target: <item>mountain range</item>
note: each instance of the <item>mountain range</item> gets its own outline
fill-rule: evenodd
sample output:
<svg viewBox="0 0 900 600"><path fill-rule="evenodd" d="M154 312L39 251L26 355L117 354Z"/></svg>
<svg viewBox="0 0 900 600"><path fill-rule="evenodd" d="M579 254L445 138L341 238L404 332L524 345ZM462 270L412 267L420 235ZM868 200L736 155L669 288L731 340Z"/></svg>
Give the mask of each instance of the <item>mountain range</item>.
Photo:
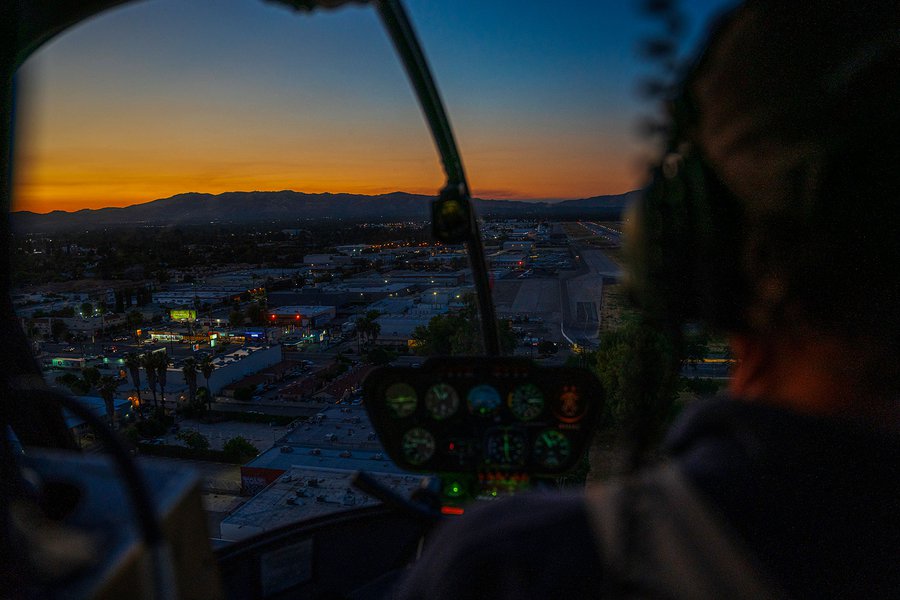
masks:
<svg viewBox="0 0 900 600"><path fill-rule="evenodd" d="M43 214L26 211L13 212L10 216L13 230L20 233L53 232L78 229L125 226L196 225L214 222L226 224L245 224L267 222L288 224L307 219L332 219L377 222L430 220L430 205L434 197L400 192L378 195L339 194L326 193L312 194L285 190L277 191L228 192L213 194L191 192L121 208L83 209L75 212L55 211ZM556 202L474 199L478 216L508 218L559 218L563 219L586 218L615 220L619 218L624 207L637 191Z"/></svg>

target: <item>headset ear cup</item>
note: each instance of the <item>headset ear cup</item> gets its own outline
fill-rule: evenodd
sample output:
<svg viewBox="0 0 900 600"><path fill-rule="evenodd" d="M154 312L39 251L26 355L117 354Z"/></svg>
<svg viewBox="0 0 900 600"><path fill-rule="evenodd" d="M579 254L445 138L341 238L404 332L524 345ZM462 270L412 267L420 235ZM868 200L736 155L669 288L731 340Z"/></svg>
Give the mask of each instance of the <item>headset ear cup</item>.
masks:
<svg viewBox="0 0 900 600"><path fill-rule="evenodd" d="M633 302L652 320L681 322L687 318L693 294L689 291L690 242L685 230L687 218L685 207L686 186L677 172L667 173L667 168L661 166L654 170L650 184L643 193L628 209L626 219L628 227L625 238L625 254L629 266L626 279L626 288Z"/></svg>
<svg viewBox="0 0 900 600"><path fill-rule="evenodd" d="M693 272L696 301L695 316L718 328L733 331L741 330L745 324L744 310L750 296L746 280L746 266L743 257L745 240L743 212L739 201L726 187L702 159L694 157L691 161L691 166L685 175L691 179L692 237L694 241L694 267Z"/></svg>
<svg viewBox="0 0 900 600"><path fill-rule="evenodd" d="M741 259L739 204L698 156L669 155L653 173L651 183L637 201L630 206L626 216L627 228L625 251L629 266L625 284L633 302L654 320L682 323L700 319L714 326L732 330L739 328L742 319L741 298L745 297Z"/></svg>

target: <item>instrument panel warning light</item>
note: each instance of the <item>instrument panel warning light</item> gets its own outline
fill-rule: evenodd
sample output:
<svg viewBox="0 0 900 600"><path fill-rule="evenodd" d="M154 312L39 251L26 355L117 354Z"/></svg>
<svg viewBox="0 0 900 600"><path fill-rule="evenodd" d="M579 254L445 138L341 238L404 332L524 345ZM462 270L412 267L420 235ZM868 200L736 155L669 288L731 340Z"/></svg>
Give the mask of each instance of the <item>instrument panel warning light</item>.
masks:
<svg viewBox="0 0 900 600"><path fill-rule="evenodd" d="M464 495L465 489L461 483L457 481L451 481L444 487L444 492L445 496L452 498L458 498Z"/></svg>

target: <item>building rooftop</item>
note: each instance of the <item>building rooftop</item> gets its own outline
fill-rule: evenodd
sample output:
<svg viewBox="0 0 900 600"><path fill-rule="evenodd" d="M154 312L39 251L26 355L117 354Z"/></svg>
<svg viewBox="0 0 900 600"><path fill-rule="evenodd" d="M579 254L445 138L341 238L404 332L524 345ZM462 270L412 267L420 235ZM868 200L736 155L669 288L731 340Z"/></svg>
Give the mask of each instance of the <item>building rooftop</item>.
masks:
<svg viewBox="0 0 900 600"><path fill-rule="evenodd" d="M296 466L290 468L276 481L248 501L220 523L220 535L223 539L236 541L292 523L328 514L381 504L377 500L354 488L351 482L353 471L303 466ZM369 473L384 485L402 496L408 497L419 487L422 477L403 473L386 473L374 471Z"/></svg>
<svg viewBox="0 0 900 600"><path fill-rule="evenodd" d="M324 450L330 447L339 450L350 449L375 452L383 451L377 438L369 439L374 432L366 410L361 406L328 405L322 408L316 416L308 423L300 425L285 434L276 444L281 445L288 445L296 448L295 452L300 452L304 449L320 448ZM250 462L247 466L258 466Z"/></svg>
<svg viewBox="0 0 900 600"><path fill-rule="evenodd" d="M310 466L319 468L370 469L374 463L379 465L378 471L401 472L383 454L383 449L375 433L365 409L361 406L328 405L323 407L308 423L302 423L287 432L275 443L275 447L249 462L244 466L285 470L295 465ZM342 452L350 450L350 456L340 456Z"/></svg>
<svg viewBox="0 0 900 600"><path fill-rule="evenodd" d="M442 314L438 311L421 314L394 315L382 317L378 317L376 321L380 326L379 338L383 341L402 339L409 339L416 328L420 326L428 326L432 318L438 314Z"/></svg>
<svg viewBox="0 0 900 600"><path fill-rule="evenodd" d="M308 317L322 315L334 311L334 306L319 306L297 305L292 306L280 306L276 308L270 308L268 311L269 314L274 314L278 316L290 316L298 314Z"/></svg>
<svg viewBox="0 0 900 600"><path fill-rule="evenodd" d="M261 454L243 467L245 468L284 471L299 467L305 467L353 471L360 470L400 474L405 472L388 459L379 446L377 452L370 449L361 449L344 444L342 450L340 445L323 439L314 447L300 447L276 443L276 445ZM361 439L369 441L364 434ZM285 452L284 448L290 448L290 452Z"/></svg>
<svg viewBox="0 0 900 600"><path fill-rule="evenodd" d="M409 283L399 283L389 282L385 283L384 278L377 277L369 279L358 279L348 280L342 283L332 284L325 286L328 291L333 292L368 293L400 294L408 291Z"/></svg>

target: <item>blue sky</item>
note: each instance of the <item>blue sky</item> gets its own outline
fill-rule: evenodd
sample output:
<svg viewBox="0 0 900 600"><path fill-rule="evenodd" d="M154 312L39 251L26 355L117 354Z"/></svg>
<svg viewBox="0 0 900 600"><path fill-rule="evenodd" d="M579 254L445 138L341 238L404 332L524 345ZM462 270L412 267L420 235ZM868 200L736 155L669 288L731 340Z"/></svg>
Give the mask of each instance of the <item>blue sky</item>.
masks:
<svg viewBox="0 0 900 600"><path fill-rule="evenodd" d="M112 10L74 28L47 44L24 67L20 154L14 208L41 211L132 204L187 191L215 192L254 189L379 193L398 190L433 194L443 181L436 154L400 64L372 7L353 7L307 15L261 0L147 0ZM638 10L635 3L573 1L556 3L502 0L407 0L406 4L444 96L475 196L511 198L571 198L627 191L641 185L648 148L635 131L637 120L655 109L635 95L636 82L653 68L637 55L636 46L658 27ZM690 3L688 47L723 2L708 0Z"/></svg>

